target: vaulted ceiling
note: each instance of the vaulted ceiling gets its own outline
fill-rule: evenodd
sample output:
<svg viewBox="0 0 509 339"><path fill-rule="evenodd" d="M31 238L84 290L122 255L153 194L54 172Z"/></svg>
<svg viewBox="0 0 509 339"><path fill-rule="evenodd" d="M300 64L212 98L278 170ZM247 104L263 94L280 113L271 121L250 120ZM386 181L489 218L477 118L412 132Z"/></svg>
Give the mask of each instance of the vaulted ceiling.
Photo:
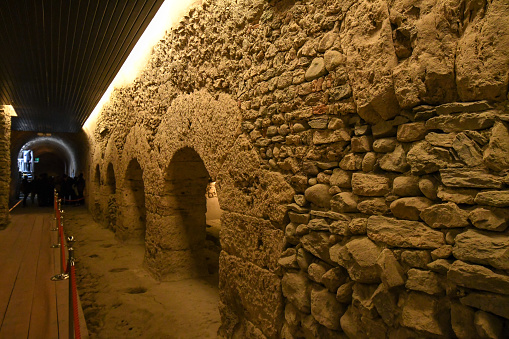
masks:
<svg viewBox="0 0 509 339"><path fill-rule="evenodd" d="M18 116L12 119L12 130L44 132L78 132L91 113L164 0L0 0L0 105L13 105Z"/></svg>

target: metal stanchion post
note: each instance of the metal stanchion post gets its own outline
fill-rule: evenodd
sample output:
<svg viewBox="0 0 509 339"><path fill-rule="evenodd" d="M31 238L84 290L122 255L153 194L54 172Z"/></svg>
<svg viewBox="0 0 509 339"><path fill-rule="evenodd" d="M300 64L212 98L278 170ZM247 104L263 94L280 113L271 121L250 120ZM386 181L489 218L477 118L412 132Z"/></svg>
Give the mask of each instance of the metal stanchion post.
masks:
<svg viewBox="0 0 509 339"><path fill-rule="evenodd" d="M69 279L69 274L65 269L64 271L63 263L64 259L62 255L63 254L65 253L63 249L61 251L61 255L60 262L61 270L60 268L61 273L56 275L52 277L51 278L52 281L56 281ZM62 231L58 233L59 237L63 237L63 215L61 215L60 218L60 226L58 226L62 228ZM55 245L50 246L53 248L59 248L61 247L61 243L59 243ZM73 237L69 237L68 242L70 238L71 240L69 241L74 242ZM64 210L60 210L61 214L63 214ZM61 239L61 242L63 242L63 239ZM68 272L69 268L68 266L68 270L67 270Z"/></svg>
<svg viewBox="0 0 509 339"><path fill-rule="evenodd" d="M74 338L75 333L74 328L74 319L73 312L74 308L73 297L73 281L72 276L70 273L69 284L69 338ZM75 263L74 262L74 250L72 245L75 241L73 236L70 236L67 238L68 242L68 256L69 256L68 260L69 272L70 272Z"/></svg>
<svg viewBox="0 0 509 339"><path fill-rule="evenodd" d="M65 212L63 210L59 210L59 214L60 213L58 220L57 218L57 227L56 231L59 231L59 227L63 227L63 215L61 215ZM62 239L60 239L61 241L56 244L54 244L50 247L53 248L60 248L62 240ZM59 234L57 237L57 242L58 240L62 232L59 232Z"/></svg>
<svg viewBox="0 0 509 339"><path fill-rule="evenodd" d="M58 231L59 220L59 216L60 208L58 202L59 201L58 196L56 189L54 189L54 201L55 215L54 219L56 223L56 224L55 228L51 229L51 231Z"/></svg>

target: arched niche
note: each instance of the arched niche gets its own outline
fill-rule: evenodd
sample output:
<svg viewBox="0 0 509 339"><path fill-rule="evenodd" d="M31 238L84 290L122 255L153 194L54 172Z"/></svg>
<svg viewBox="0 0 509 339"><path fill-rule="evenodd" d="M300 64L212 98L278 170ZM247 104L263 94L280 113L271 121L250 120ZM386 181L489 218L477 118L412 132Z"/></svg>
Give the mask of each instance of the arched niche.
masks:
<svg viewBox="0 0 509 339"><path fill-rule="evenodd" d="M112 163L109 163L107 168L106 175L106 183L105 181L107 200L106 221L109 228L115 230L116 226L117 212L116 189L116 181L114 169Z"/></svg>
<svg viewBox="0 0 509 339"><path fill-rule="evenodd" d="M107 192L110 196L111 195L116 193L116 182L114 170L113 165L112 163L109 163L107 168L106 179Z"/></svg>
<svg viewBox="0 0 509 339"><path fill-rule="evenodd" d="M121 198L119 204L116 234L119 239L137 243L144 243L146 230L146 217L145 194L145 189L143 179L143 171L137 159L132 159L128 164L123 183Z"/></svg>
<svg viewBox="0 0 509 339"><path fill-rule="evenodd" d="M165 172L163 189L160 198L161 210L161 218L155 228L158 236L150 239L151 248L147 248L147 254L155 265L152 269L164 279L174 280L207 276L216 273L218 263L208 245L206 211L207 213L207 187L211 181L209 174L200 156L193 148L184 147L174 154ZM219 248L214 255L218 257Z"/></svg>
<svg viewBox="0 0 509 339"><path fill-rule="evenodd" d="M92 183L93 190L95 193L94 195L93 214L95 218L100 220L101 216L102 218L102 213L100 201L99 196L100 198L100 194L99 194L101 186L101 176L100 165L98 164L95 166Z"/></svg>

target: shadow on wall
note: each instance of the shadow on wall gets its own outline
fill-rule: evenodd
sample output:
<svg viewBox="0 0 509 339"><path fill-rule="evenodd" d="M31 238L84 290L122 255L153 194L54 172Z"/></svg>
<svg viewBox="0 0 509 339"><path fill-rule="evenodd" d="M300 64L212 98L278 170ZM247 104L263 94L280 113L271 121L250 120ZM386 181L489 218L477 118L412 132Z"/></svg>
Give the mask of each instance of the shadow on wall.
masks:
<svg viewBox="0 0 509 339"><path fill-rule="evenodd" d="M93 188L94 192L96 192L94 195L95 197L93 205L94 211L93 215L100 220L102 217L102 213L100 204L99 195L101 184L101 178L99 165L96 165L96 167L93 180Z"/></svg>
<svg viewBox="0 0 509 339"><path fill-rule="evenodd" d="M122 240L135 243L145 243L146 223L145 190L143 180L143 172L138 160L132 159L129 164L126 172L125 183L121 198L121 202L118 215L119 221L116 230L117 237Z"/></svg>
<svg viewBox="0 0 509 339"><path fill-rule="evenodd" d="M107 168L106 179L106 191L105 193L107 204L105 215L107 226L115 232L116 226L117 203L116 201L116 182L115 175L112 162L111 164L110 162Z"/></svg>
<svg viewBox="0 0 509 339"><path fill-rule="evenodd" d="M201 158L194 149L186 147L176 152L171 160L165 176L165 185L160 202L160 223L154 226L154 232L150 236L150 248L147 248L147 262L151 270L165 280L174 280L207 276L216 273L218 264L214 249L208 247L219 244L210 244L210 239L206 241L206 213L207 209L206 192L210 177Z"/></svg>

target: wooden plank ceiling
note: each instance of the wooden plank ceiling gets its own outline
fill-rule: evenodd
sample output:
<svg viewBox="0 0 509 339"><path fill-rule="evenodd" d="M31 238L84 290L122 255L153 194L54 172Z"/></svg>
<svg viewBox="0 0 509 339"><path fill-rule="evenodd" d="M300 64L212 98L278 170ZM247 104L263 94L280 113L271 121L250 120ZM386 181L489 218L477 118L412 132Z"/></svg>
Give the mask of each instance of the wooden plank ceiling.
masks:
<svg viewBox="0 0 509 339"><path fill-rule="evenodd" d="M12 130L44 132L78 132L91 113L136 43L164 0L1 0L0 5L0 105L12 104L19 116L12 119Z"/></svg>

